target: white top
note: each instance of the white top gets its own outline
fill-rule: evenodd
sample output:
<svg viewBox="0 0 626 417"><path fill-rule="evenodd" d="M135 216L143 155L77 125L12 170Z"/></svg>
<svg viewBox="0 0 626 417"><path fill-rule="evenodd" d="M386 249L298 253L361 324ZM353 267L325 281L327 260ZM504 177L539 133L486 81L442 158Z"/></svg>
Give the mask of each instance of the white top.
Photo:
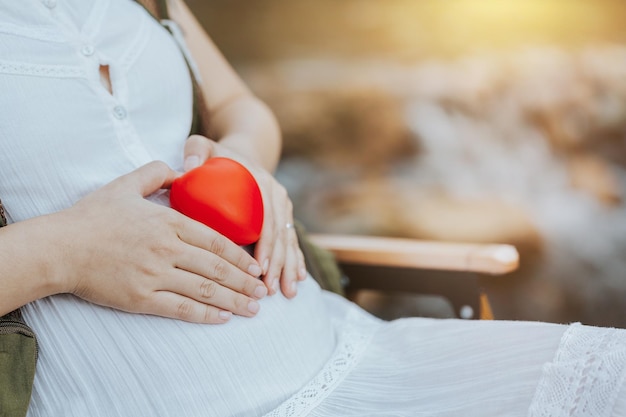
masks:
<svg viewBox="0 0 626 417"><path fill-rule="evenodd" d="M301 282L296 299L290 300L278 295L261 299L261 310L255 319L235 317L225 325L201 325L152 316L125 313L94 305L67 294L35 301L23 309L27 321L39 336L40 351L29 417L120 417L291 416L525 416L595 416L626 415L626 338L624 331L537 323L440 321L425 319L406 319L383 324L343 298L321 291L312 279ZM0 0L0 194L12 223L66 208L89 192L153 159L163 160L176 170L181 168L184 142L191 122L191 87L187 67L172 37L131 0ZM103 87L99 79L99 65L110 67L113 95Z"/></svg>

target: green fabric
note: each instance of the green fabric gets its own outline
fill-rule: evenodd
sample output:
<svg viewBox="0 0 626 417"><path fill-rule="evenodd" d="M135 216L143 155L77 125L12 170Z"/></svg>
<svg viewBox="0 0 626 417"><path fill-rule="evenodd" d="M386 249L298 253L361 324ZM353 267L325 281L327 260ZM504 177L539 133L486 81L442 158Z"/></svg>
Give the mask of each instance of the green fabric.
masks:
<svg viewBox="0 0 626 417"><path fill-rule="evenodd" d="M20 417L26 415L32 391L37 358L37 343L34 333L24 322L18 309L0 318L0 417ZM4 214L4 209L0 200L0 227L5 226L6 222Z"/></svg>
<svg viewBox="0 0 626 417"><path fill-rule="evenodd" d="M4 208L1 201L0 202L0 227L2 227L6 225L6 220Z"/></svg>
<svg viewBox="0 0 626 417"><path fill-rule="evenodd" d="M32 391L32 387L35 373L37 349L35 338L18 332L11 332L6 334L0 334L0 417L18 417L26 415Z"/></svg>
<svg viewBox="0 0 626 417"><path fill-rule="evenodd" d="M295 225L299 243L304 256L307 269L311 275L323 289L334 292L341 295L345 295L342 282L343 274L336 261L334 255L330 252L314 244L308 239L306 230L302 224L296 222Z"/></svg>

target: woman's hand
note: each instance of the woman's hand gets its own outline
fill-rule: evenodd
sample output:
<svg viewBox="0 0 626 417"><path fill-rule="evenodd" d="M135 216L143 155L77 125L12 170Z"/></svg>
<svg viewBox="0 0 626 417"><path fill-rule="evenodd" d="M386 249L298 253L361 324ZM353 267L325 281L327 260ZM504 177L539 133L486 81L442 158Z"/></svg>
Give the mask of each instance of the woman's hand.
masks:
<svg viewBox="0 0 626 417"><path fill-rule="evenodd" d="M255 249L255 257L263 267L265 284L273 295L280 287L287 298L296 295L296 280L307 278L303 256L298 246L297 237L293 227L292 206L285 190L270 174L280 156L281 135L278 123L270 108L253 94L226 60L183 1L178 1L170 8L171 18L180 25L187 45L197 65L201 79L206 80L200 86L210 118L210 123L205 123L206 135L216 139L219 143L200 136L193 136L188 139L185 147L186 171L201 164L209 157L220 156L234 159L246 166L256 179L261 189L265 206L263 231Z"/></svg>
<svg viewBox="0 0 626 417"><path fill-rule="evenodd" d="M234 151L221 144L199 135L192 135L185 144L185 162L184 167L186 171L198 166L209 158L218 156L234 159L246 166L255 178L261 190L264 204L264 221L261 236L255 248L255 257L263 269L264 280L270 294L274 294L280 288L285 296L289 298L294 297L297 292L297 281L306 279L306 270L303 256L299 246L293 222L292 204L284 187L266 170L252 163Z"/></svg>
<svg viewBox="0 0 626 417"><path fill-rule="evenodd" d="M234 314L250 317L255 315L259 308L257 300L267 295L267 290L258 278L262 272L259 264L241 248L211 229L171 209L148 201L144 197L170 185L177 174L162 162L153 162L117 179L81 200L72 208L56 214L55 222L63 225L62 254L67 291L92 302L131 312L151 314L202 323L224 323Z"/></svg>

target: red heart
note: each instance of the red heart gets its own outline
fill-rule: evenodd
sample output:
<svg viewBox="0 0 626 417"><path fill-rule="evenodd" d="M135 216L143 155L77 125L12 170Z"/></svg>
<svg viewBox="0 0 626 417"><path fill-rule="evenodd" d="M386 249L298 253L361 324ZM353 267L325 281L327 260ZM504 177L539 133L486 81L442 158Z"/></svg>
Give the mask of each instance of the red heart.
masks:
<svg viewBox="0 0 626 417"><path fill-rule="evenodd" d="M217 157L208 159L204 164L192 170L177 178L172 184L170 192L170 201L172 208L212 228L239 245L248 245L259 240L263 222L263 204L260 190L252 174L241 164L231 159Z"/></svg>

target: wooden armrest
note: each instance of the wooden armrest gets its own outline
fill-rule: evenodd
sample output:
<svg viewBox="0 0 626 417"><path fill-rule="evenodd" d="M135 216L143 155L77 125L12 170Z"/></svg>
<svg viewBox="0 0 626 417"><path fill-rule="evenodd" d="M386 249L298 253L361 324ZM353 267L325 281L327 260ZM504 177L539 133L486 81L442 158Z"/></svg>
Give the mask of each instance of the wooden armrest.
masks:
<svg viewBox="0 0 626 417"><path fill-rule="evenodd" d="M396 238L346 235L318 234L309 234L310 239L319 246L328 250L334 254L338 262L355 264L413 268L475 272L497 275L513 271L519 267L519 254L514 246L503 244L474 244L441 242Z"/></svg>

